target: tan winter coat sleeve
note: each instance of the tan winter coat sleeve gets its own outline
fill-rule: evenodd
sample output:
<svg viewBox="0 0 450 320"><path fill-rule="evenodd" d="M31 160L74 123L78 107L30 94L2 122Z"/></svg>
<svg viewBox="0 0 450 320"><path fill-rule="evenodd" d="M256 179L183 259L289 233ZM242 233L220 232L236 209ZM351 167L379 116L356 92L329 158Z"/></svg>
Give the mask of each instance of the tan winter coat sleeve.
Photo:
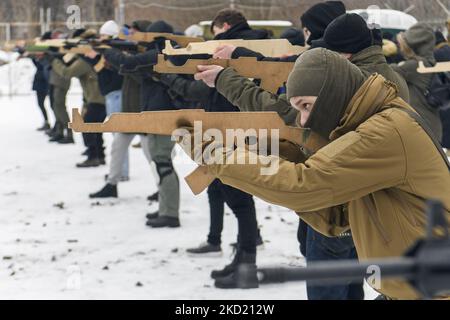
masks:
<svg viewBox="0 0 450 320"><path fill-rule="evenodd" d="M271 203L289 208L297 212L312 212L342 204L361 198L373 192L403 183L406 176L406 162L400 137L396 130L382 121L382 115L376 115L359 127L359 130L348 133L320 150L303 164L295 164L272 156L271 161L279 160L279 169L275 175L261 175L261 169L268 166L268 158L258 157L262 161L257 165L243 165L235 164L213 165L209 167L210 172L224 183L245 191ZM248 155L248 151L238 149L231 155L242 162ZM370 128L377 127L377 134L373 132Z"/></svg>
<svg viewBox="0 0 450 320"><path fill-rule="evenodd" d="M216 82L216 90L234 105L238 107L242 111L248 112L261 111L273 111L277 112L287 125L294 125L298 112L298 111L291 107L289 102L288 102L285 94L276 95L269 92L256 85L253 81L241 76L232 68L227 68L221 72Z"/></svg>

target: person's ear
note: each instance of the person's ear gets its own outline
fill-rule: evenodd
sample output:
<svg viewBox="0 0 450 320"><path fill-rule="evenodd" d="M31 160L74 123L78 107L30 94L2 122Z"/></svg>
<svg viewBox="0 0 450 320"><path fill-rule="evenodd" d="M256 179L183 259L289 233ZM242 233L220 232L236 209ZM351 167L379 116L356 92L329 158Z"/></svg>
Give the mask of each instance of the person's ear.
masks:
<svg viewBox="0 0 450 320"><path fill-rule="evenodd" d="M230 25L226 22L224 22L222 29L226 31L230 29L231 29L231 25Z"/></svg>

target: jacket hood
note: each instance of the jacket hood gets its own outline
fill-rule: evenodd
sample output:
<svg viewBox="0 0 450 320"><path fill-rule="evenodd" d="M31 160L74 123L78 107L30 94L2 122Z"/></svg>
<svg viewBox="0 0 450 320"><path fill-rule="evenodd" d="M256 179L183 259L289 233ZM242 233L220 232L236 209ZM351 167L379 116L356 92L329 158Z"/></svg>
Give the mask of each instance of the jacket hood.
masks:
<svg viewBox="0 0 450 320"><path fill-rule="evenodd" d="M338 126L346 108L352 98L363 83L365 78L359 68L337 53L321 48L317 48L308 51L301 55L295 64L294 68L289 77L287 83L287 96L288 100L297 96L316 96L318 97L307 121L304 126L309 128L328 140L331 132Z"/></svg>
<svg viewBox="0 0 450 320"><path fill-rule="evenodd" d="M386 109L394 107L404 109L408 109L413 111L415 110L411 107L398 96L397 86L393 83L387 80L382 76L378 74L374 74L369 77L351 99L337 128L331 133L330 138L331 140L335 140L349 132L355 130L361 124L377 113Z"/></svg>
<svg viewBox="0 0 450 320"><path fill-rule="evenodd" d="M372 69L374 65L387 64L386 58L383 53L383 49L378 45L374 45L367 48L353 55L350 59L352 63L358 66L366 77L370 76L374 72L368 69Z"/></svg>
<svg viewBox="0 0 450 320"><path fill-rule="evenodd" d="M425 23L418 23L403 33L403 37L407 44L414 52L417 56L424 58L432 58L434 50L436 39L433 30L431 26Z"/></svg>
<svg viewBox="0 0 450 320"><path fill-rule="evenodd" d="M146 32L163 33L173 33L174 31L173 27L169 24L166 22L162 20L160 20L151 24L147 27Z"/></svg>
<svg viewBox="0 0 450 320"><path fill-rule="evenodd" d="M214 40L221 40L238 39L251 40L268 39L269 37L267 31L263 30L259 30L253 29L249 26L247 22L243 22L235 25L225 32L215 36Z"/></svg>

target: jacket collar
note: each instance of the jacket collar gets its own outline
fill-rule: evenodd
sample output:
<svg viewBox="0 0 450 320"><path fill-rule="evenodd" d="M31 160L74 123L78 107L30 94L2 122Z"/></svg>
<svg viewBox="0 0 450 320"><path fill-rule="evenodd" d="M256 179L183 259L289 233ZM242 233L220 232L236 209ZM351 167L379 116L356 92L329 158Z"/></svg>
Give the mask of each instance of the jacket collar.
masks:
<svg viewBox="0 0 450 320"><path fill-rule="evenodd" d="M348 106L342 118L338 127L331 133L330 138L331 140L335 140L348 132L356 130L358 126L366 121L374 115L384 110L391 108L400 108L412 110L414 109L410 106L399 97L397 88L394 84L378 74L372 74L366 81L353 97Z"/></svg>

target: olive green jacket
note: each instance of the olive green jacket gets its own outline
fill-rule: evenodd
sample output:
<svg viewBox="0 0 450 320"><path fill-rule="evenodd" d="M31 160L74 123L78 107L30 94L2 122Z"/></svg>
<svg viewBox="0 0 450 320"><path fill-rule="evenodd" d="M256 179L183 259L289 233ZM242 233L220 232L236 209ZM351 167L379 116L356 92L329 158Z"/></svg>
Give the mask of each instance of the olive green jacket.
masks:
<svg viewBox="0 0 450 320"><path fill-rule="evenodd" d="M382 50L381 46L372 46L365 49L354 55L350 59L350 61L357 66L368 79L372 74L377 73L381 75L388 80L396 84L398 90L398 94L405 102L409 102L410 98L409 90L408 85L405 79L390 66L387 62Z"/></svg>
<svg viewBox="0 0 450 320"><path fill-rule="evenodd" d="M101 94L99 88L97 74L89 63L80 58L76 58L76 59L71 65L66 65L61 61L57 59L53 60L52 65L53 70L60 76L66 79L70 79L74 77L78 78L82 87L83 91L83 97L86 104L96 103L99 104L105 104L105 99Z"/></svg>

